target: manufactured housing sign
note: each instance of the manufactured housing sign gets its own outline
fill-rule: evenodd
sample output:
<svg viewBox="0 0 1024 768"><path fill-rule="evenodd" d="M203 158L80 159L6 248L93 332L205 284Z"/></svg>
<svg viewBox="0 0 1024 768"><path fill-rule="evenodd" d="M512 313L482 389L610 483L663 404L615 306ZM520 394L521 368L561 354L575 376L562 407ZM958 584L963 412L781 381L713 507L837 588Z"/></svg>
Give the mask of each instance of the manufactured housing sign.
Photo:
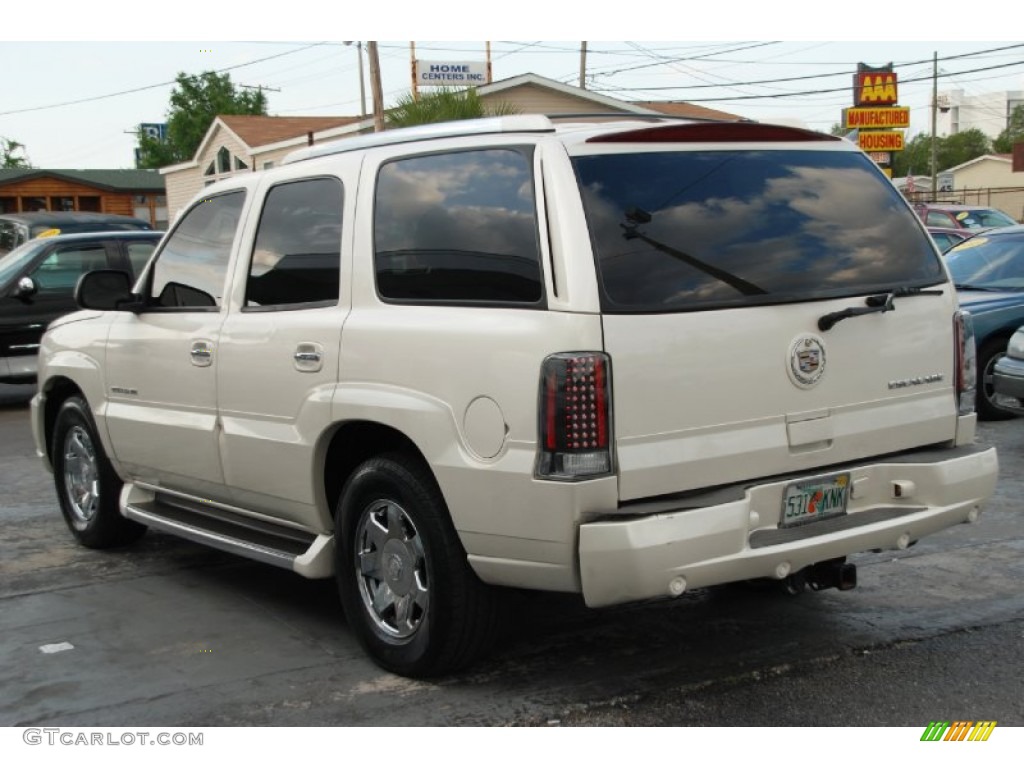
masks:
<svg viewBox="0 0 1024 768"><path fill-rule="evenodd" d="M487 84L487 66L485 62L467 61L457 62L427 61L415 60L415 80L418 86L454 86L458 87L475 86L481 86Z"/></svg>

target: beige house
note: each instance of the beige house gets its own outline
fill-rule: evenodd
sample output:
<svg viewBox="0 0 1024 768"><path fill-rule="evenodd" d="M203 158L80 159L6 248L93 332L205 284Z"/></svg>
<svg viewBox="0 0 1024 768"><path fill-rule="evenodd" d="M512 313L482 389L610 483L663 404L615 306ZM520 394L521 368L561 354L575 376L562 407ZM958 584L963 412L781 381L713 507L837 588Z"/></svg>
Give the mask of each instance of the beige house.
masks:
<svg viewBox="0 0 1024 768"><path fill-rule="evenodd" d="M984 155L954 167L945 172L953 175L953 199L966 204L991 206L1000 209L1018 221L1024 221L1024 174L1014 172L1012 166L1012 154L1000 154L998 155Z"/></svg>
<svg viewBox="0 0 1024 768"><path fill-rule="evenodd" d="M271 167L297 148L373 131L373 120L356 117L289 117L220 115L213 121L192 161L160 169L166 180L167 202L172 219L192 197L206 185L237 173L251 172ZM476 90L486 106L504 103L513 105L519 113L537 113L549 115L668 115L701 119L737 120L740 116L683 102L627 102L529 73L488 84Z"/></svg>

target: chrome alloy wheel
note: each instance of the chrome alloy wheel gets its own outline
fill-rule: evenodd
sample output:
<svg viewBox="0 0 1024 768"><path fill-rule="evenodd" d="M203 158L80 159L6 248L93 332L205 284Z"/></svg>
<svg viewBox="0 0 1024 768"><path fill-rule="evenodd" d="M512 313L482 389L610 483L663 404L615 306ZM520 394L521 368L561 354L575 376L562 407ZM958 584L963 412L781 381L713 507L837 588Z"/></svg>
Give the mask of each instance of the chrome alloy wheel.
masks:
<svg viewBox="0 0 1024 768"><path fill-rule="evenodd" d="M367 506L360 517L355 536L357 581L364 608L380 630L393 638L404 639L414 634L425 619L429 603L426 558L421 538L409 514L393 500L377 500Z"/></svg>
<svg viewBox="0 0 1024 768"><path fill-rule="evenodd" d="M99 472L98 457L88 432L80 426L73 426L65 436L63 450L64 459L63 477L66 496L72 516L77 523L88 524L97 513L99 502Z"/></svg>

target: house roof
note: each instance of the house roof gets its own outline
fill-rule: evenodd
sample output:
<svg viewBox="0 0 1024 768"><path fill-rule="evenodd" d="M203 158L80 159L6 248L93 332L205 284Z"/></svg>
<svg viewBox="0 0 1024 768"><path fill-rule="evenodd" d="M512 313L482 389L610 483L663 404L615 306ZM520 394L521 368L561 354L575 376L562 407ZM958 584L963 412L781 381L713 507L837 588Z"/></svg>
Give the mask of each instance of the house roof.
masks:
<svg viewBox="0 0 1024 768"><path fill-rule="evenodd" d="M242 115L221 115L216 118L250 148L258 147L301 136L351 124L359 121L360 117L285 117Z"/></svg>
<svg viewBox="0 0 1024 768"><path fill-rule="evenodd" d="M696 119L735 120L743 119L741 116L691 103L679 101L644 101L640 102L631 102L635 105L671 116Z"/></svg>
<svg viewBox="0 0 1024 768"><path fill-rule="evenodd" d="M1012 164L1012 155L1002 154L987 154L975 158L948 169L947 172L954 172L966 168L984 161L989 160L1010 164Z"/></svg>
<svg viewBox="0 0 1024 768"><path fill-rule="evenodd" d="M139 169L32 169L0 169L0 185L40 178L56 178L109 190L127 192L144 191L163 192L165 188L165 180L157 170Z"/></svg>

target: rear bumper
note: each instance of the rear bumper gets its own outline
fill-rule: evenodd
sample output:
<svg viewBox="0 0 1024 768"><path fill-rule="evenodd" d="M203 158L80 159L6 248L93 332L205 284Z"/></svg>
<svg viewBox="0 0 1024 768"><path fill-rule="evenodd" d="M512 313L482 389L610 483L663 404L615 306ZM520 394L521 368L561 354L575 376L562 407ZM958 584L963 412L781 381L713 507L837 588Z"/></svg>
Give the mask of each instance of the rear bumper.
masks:
<svg viewBox="0 0 1024 768"><path fill-rule="evenodd" d="M853 474L847 515L793 528L779 529L784 489L794 478L747 487L742 498L711 506L681 509L626 521L593 522L580 526L579 550L582 591L587 605L594 607L683 594L688 589L754 578L780 578L814 563L869 550L902 549L922 537L958 523L976 520L981 506L994 492L998 471L996 449L971 446L949 451L922 453L893 460L833 469Z"/></svg>

